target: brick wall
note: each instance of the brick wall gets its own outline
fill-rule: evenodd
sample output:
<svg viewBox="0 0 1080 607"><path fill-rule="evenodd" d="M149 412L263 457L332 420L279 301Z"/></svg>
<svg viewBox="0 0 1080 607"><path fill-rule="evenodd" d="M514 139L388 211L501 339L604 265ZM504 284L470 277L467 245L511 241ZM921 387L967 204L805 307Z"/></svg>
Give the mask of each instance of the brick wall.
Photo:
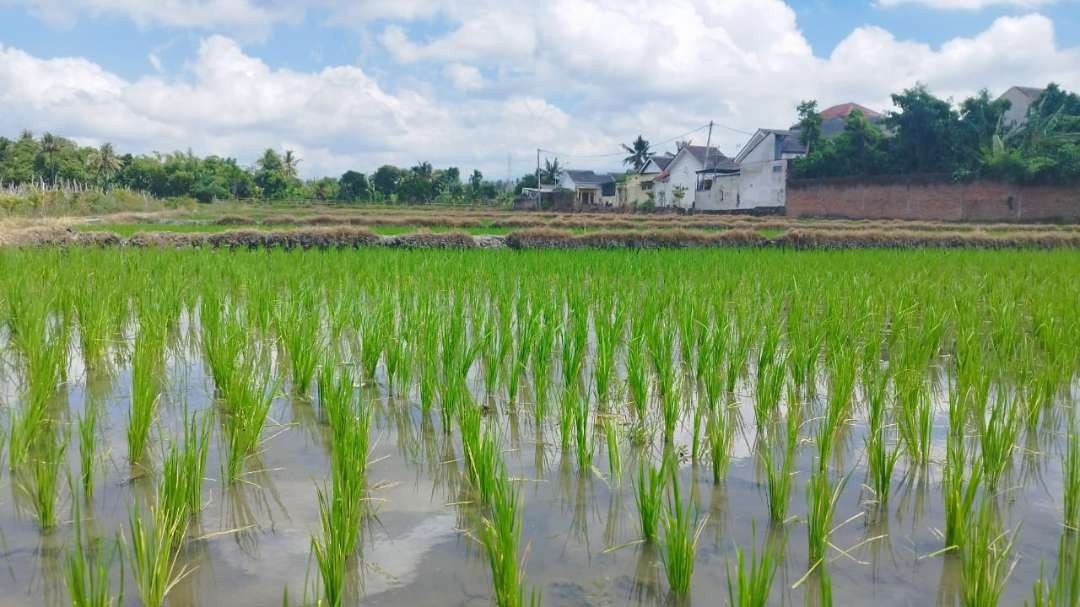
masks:
<svg viewBox="0 0 1080 607"><path fill-rule="evenodd" d="M943 176L919 176L900 179L895 178L788 180L786 196L786 215L790 217L824 217L862 219L897 219L988 222L1005 221L1025 222L1046 221L1080 221L1080 188L1061 186L1027 186L996 182L955 183Z"/></svg>

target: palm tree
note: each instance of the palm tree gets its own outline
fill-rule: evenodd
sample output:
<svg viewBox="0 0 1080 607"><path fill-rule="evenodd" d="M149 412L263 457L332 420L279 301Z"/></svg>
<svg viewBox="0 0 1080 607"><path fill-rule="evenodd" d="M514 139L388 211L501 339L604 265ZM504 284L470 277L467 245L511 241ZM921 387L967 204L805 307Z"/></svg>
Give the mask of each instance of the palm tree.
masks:
<svg viewBox="0 0 1080 607"><path fill-rule="evenodd" d="M545 167L541 172L542 179L546 179L551 183L556 183L561 172L562 172L562 169L557 158L552 161L545 159Z"/></svg>
<svg viewBox="0 0 1080 607"><path fill-rule="evenodd" d="M56 160L58 155L62 149L63 143L62 139L50 133L45 133L42 137L40 144L40 152L42 156L42 164L49 174L50 181L55 184L58 168Z"/></svg>
<svg viewBox="0 0 1080 607"><path fill-rule="evenodd" d="M122 161L115 153L111 143L105 143L87 159L88 168L96 174L100 185L106 186L110 182L112 178L122 167Z"/></svg>
<svg viewBox="0 0 1080 607"><path fill-rule="evenodd" d="M298 174L298 165L301 160L296 156L292 150L286 150L285 154L282 160L284 173L287 178L296 178Z"/></svg>
<svg viewBox="0 0 1080 607"><path fill-rule="evenodd" d="M624 164L632 166L635 171L639 171L647 164L649 157L650 144L640 135L629 145L623 144L622 147L630 154L623 160Z"/></svg>

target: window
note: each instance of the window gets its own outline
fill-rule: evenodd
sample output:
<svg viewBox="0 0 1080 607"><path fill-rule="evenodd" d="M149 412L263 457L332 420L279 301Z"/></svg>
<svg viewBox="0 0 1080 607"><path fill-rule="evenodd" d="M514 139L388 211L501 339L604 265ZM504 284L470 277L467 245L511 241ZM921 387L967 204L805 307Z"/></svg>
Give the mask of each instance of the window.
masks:
<svg viewBox="0 0 1080 607"><path fill-rule="evenodd" d="M772 172L775 174L781 173L783 169L782 165L776 164L772 166Z"/></svg>

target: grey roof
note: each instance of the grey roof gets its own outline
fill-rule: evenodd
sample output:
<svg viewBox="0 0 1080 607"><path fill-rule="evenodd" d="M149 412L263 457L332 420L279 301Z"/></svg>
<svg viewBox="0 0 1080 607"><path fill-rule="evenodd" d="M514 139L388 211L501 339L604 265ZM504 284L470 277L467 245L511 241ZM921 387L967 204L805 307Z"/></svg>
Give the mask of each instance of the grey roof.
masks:
<svg viewBox="0 0 1080 607"><path fill-rule="evenodd" d="M1045 88L1034 87L1018 86L1014 86L1015 89L1022 93L1026 96L1033 100L1037 98L1044 92Z"/></svg>
<svg viewBox="0 0 1080 607"><path fill-rule="evenodd" d="M717 156L724 157L717 147L712 146L708 147L704 146L687 145L684 149L700 163L704 165L707 156L711 158Z"/></svg>
<svg viewBox="0 0 1080 607"><path fill-rule="evenodd" d="M608 183L614 183L615 179L609 174L598 174L591 170L566 170L565 173L575 184L580 186L585 185L590 185L601 186Z"/></svg>
<svg viewBox="0 0 1080 607"><path fill-rule="evenodd" d="M674 158L674 155L668 153L650 156L650 158L661 170L661 171L665 170Z"/></svg>
<svg viewBox="0 0 1080 607"><path fill-rule="evenodd" d="M726 157L721 154L716 155L710 155L708 163L702 170L696 171L699 173L719 173L738 172L740 169L739 164L731 158Z"/></svg>

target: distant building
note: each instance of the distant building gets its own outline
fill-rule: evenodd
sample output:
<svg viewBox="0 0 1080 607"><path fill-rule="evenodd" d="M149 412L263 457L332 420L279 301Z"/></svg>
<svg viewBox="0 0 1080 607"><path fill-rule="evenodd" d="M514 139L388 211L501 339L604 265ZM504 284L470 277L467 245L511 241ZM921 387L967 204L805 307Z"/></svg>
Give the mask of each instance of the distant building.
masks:
<svg viewBox="0 0 1080 607"><path fill-rule="evenodd" d="M614 206L616 198L616 179L610 174L603 173L599 174L589 170L564 170L560 175L558 182L560 188L564 188L575 192L575 201L577 205L586 206Z"/></svg>
<svg viewBox="0 0 1080 607"><path fill-rule="evenodd" d="M740 168L734 159L721 156L710 156L706 166L697 172L697 185L694 194L692 208L696 211L733 211L742 208L740 194Z"/></svg>
<svg viewBox="0 0 1080 607"><path fill-rule="evenodd" d="M1002 119L1003 125L1007 128L1022 126L1026 121L1028 111L1032 104L1041 96L1045 89L1033 87L1013 86L1004 92L998 99L1007 99L1011 104L1010 108L1004 114Z"/></svg>
<svg viewBox="0 0 1080 607"><path fill-rule="evenodd" d="M654 179L662 173L669 165L675 156L666 152L665 154L651 156L644 166L638 171L627 175L617 186L616 205L622 207L631 207L643 205L648 201L653 191Z"/></svg>
<svg viewBox="0 0 1080 607"><path fill-rule="evenodd" d="M854 111L860 113L870 124L876 124L883 119L885 115L853 102L848 102L827 108L819 113L822 119L821 136L826 139L836 136L843 132L846 118ZM797 129L797 125L792 128Z"/></svg>
<svg viewBox="0 0 1080 607"><path fill-rule="evenodd" d="M698 179L697 172L705 168L707 162L713 163L713 159L723 159L727 158L715 147L686 145L680 149L664 170L654 180L655 203L657 207L676 207L688 209L693 206Z"/></svg>
<svg viewBox="0 0 1080 607"><path fill-rule="evenodd" d="M739 201L738 208L783 207L785 203L788 159L804 157L807 153L807 148L802 144L798 130L758 129L735 158L740 170L739 185Z"/></svg>

